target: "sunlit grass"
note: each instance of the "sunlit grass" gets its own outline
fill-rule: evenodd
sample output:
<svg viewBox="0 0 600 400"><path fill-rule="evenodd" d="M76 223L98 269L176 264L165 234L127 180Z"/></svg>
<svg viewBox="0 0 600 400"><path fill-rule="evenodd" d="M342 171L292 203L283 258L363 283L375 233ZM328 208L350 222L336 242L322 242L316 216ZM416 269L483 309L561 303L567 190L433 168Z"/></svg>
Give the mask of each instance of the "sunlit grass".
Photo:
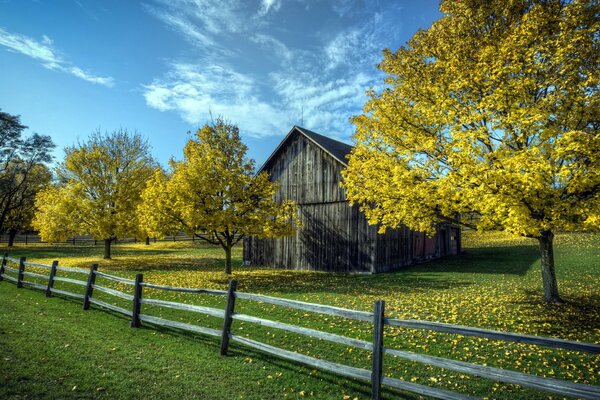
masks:
<svg viewBox="0 0 600 400"><path fill-rule="evenodd" d="M61 265L88 268L93 263L100 263L100 270L131 278L141 271L146 282L177 286L225 289L230 278L239 280L239 290L290 298L360 310L371 310L375 300L386 300L386 314L394 317L429 320L596 343L600 342L600 234L559 234L556 238L556 260L560 291L568 304L548 305L541 301L541 281L537 243L529 239L517 238L501 233L478 234L470 231L464 238L465 254L407 268L397 272L375 275L345 275L279 270L242 266L241 247L234 250L234 274L230 277L223 273L224 253L221 248L189 243L163 243L118 245L113 250L113 260L101 260L102 247L42 246L24 246L9 250L14 257L24 255L33 261L48 263L57 258ZM418 330L386 328L386 346L484 364L577 382L599 384L599 357L586 354ZM544 398L548 396L511 385L492 382L440 369L386 358L386 374L411 381L483 396L493 394L493 398L528 397ZM369 353L249 324L235 322L233 332L288 349L369 369ZM239 301L236 311L368 340L372 337L370 324L311 314L258 303ZM146 307L143 312L219 329L222 321L198 315ZM223 308L224 298L169 293L147 290L144 295ZM237 347L244 364L269 357L252 355ZM129 303L98 294L103 298L128 309ZM131 287L100 281L104 285L131 292ZM361 392L345 393L341 390L339 398L345 395L362 397ZM289 381L282 383L282 388L291 386Z"/></svg>

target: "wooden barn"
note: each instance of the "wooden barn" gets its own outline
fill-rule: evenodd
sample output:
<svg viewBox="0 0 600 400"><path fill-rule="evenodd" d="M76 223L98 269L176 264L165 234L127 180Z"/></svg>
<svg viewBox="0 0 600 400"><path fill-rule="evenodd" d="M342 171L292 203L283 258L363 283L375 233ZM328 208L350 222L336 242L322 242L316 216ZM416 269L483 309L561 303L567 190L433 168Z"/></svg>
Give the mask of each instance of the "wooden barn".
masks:
<svg viewBox="0 0 600 400"><path fill-rule="evenodd" d="M374 273L388 271L429 259L460 252L460 229L450 225L442 225L437 228L438 234L433 238L427 238L423 233L411 231L407 228L389 230L384 234L377 234L377 228L368 225L365 217L356 206L350 206L343 189L340 185L342 169L347 165L347 156L351 150L351 146L295 125L259 170L268 172L271 180L280 182L276 200L292 199L297 203L302 222L302 228L297 230L294 236L274 239L246 238L244 242L244 260L250 264L277 268L337 272L353 272Z"/></svg>

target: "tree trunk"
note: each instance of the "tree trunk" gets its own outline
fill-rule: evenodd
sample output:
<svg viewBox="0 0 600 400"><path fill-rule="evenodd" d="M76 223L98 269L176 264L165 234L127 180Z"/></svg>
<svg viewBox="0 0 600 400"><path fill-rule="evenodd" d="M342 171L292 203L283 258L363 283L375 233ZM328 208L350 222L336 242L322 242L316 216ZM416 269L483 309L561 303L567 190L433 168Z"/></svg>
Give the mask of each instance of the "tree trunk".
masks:
<svg viewBox="0 0 600 400"><path fill-rule="evenodd" d="M9 230L8 247L13 247L14 243L14 240L18 232L16 229L11 229Z"/></svg>
<svg viewBox="0 0 600 400"><path fill-rule="evenodd" d="M148 235L145 240L145 245L150 245L150 239Z"/></svg>
<svg viewBox="0 0 600 400"><path fill-rule="evenodd" d="M549 303L563 303L563 301L559 295L555 270L553 248L553 242L554 234L550 231L543 231L541 236L538 239L540 247L541 257L541 268L544 293L544 300Z"/></svg>
<svg viewBox="0 0 600 400"><path fill-rule="evenodd" d="M227 246L224 246L224 248L226 255L226 261L225 272L227 275L231 275L232 271L231 264L231 247L232 247L228 242Z"/></svg>
<svg viewBox="0 0 600 400"><path fill-rule="evenodd" d="M111 245L112 239L104 239L104 259L111 259Z"/></svg>

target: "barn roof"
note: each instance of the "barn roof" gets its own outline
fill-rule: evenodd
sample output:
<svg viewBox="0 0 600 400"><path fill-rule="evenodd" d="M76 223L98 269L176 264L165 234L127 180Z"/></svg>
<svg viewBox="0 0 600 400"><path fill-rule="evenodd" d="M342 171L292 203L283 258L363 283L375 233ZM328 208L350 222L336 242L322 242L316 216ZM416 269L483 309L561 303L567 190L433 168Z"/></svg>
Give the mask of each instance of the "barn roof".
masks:
<svg viewBox="0 0 600 400"><path fill-rule="evenodd" d="M352 150L353 146L347 144L298 126L294 126L265 162L259 170L259 172L263 171L284 147L289 140L297 133L298 133L304 136L343 165L347 167L347 157Z"/></svg>

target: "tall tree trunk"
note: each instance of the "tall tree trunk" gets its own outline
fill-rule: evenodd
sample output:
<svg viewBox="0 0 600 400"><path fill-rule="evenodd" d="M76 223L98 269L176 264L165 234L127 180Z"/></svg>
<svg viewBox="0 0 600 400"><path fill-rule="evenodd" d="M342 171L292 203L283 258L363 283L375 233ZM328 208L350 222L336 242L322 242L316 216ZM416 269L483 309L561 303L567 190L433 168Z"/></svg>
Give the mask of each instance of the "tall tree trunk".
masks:
<svg viewBox="0 0 600 400"><path fill-rule="evenodd" d="M150 237L148 236L146 236L145 243L145 245L150 245Z"/></svg>
<svg viewBox="0 0 600 400"><path fill-rule="evenodd" d="M104 259L111 259L111 247L112 239L104 239Z"/></svg>
<svg viewBox="0 0 600 400"><path fill-rule="evenodd" d="M541 256L541 268L544 293L544 300L549 303L563 303L563 301L559 295L555 270L553 248L553 242L554 234L550 231L543 231L538 240L539 241Z"/></svg>
<svg viewBox="0 0 600 400"><path fill-rule="evenodd" d="M13 247L14 243L14 240L18 232L16 229L11 229L9 230L8 247Z"/></svg>
<svg viewBox="0 0 600 400"><path fill-rule="evenodd" d="M231 248L232 246L228 243L224 248L226 256L226 261L225 272L228 276L229 275L232 273L231 260Z"/></svg>

